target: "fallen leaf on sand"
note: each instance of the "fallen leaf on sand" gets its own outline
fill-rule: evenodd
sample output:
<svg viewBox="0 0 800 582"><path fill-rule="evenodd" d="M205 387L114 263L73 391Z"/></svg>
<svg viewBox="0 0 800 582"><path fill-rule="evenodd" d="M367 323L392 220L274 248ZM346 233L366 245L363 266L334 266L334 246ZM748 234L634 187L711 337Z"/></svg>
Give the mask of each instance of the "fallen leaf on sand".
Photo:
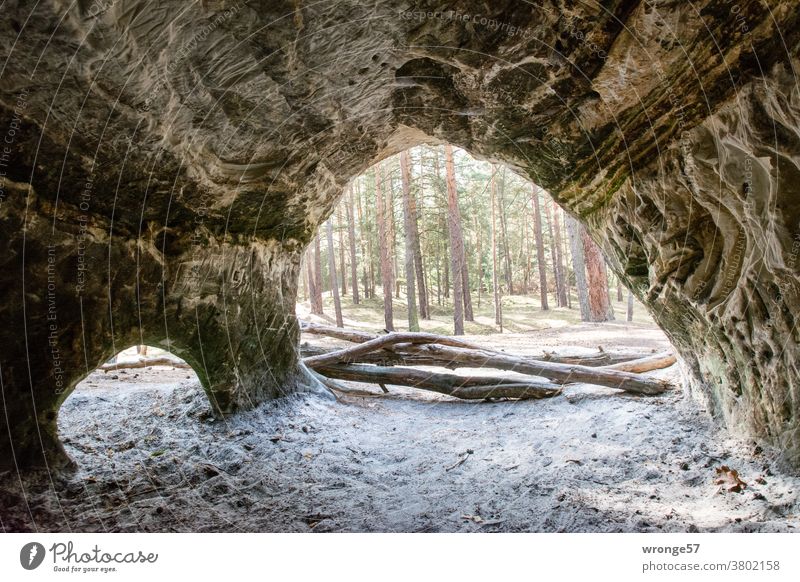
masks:
<svg viewBox="0 0 800 582"><path fill-rule="evenodd" d="M738 471L731 469L726 465L716 468L717 479L715 479L714 484L721 486L720 491L740 493L748 486L739 476Z"/></svg>
<svg viewBox="0 0 800 582"><path fill-rule="evenodd" d="M476 523L483 523L483 518L478 515L462 515L462 519Z"/></svg>

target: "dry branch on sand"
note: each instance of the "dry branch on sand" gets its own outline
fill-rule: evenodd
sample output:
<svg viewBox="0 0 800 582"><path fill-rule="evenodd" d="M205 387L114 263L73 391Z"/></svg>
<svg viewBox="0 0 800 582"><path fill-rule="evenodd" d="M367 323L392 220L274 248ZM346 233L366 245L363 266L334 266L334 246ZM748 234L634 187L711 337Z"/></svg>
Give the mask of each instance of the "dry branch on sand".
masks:
<svg viewBox="0 0 800 582"><path fill-rule="evenodd" d="M343 339L347 337L359 345L304 358L305 365L323 376L345 380L382 384L395 384L422 388L469 399L495 397L524 398L539 398L558 395L558 385L577 382L603 386L639 394L653 395L661 393L670 388L670 382L641 375L639 372L662 368L674 363L675 359L671 354L656 354L608 366L594 367L515 356L481 348L458 339L427 333L393 333L381 336L313 325L314 333ZM460 376L423 371L408 367L391 368L398 365L419 365L452 368L486 368L510 371L549 380L546 382L479 376Z"/></svg>

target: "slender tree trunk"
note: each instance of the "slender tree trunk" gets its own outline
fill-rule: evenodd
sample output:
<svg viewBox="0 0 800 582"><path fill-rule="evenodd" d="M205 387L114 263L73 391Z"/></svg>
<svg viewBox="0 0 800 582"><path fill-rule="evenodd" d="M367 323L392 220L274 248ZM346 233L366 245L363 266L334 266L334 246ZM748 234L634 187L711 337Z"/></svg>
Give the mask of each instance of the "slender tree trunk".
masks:
<svg viewBox="0 0 800 582"><path fill-rule="evenodd" d="M504 276L509 296L514 294L511 258L507 229L507 223L505 201L505 167L503 167L500 177L500 182L497 189L498 199L498 210L501 238L501 242L503 253Z"/></svg>
<svg viewBox="0 0 800 582"><path fill-rule="evenodd" d="M564 275L567 298L567 307L572 310L571 279L569 275L569 263L568 259L569 253L569 244L568 237L566 234L566 219L567 213L559 209L558 213L561 218L561 224L563 228L562 232L565 233L563 237L564 245L561 247L564 267Z"/></svg>
<svg viewBox="0 0 800 582"><path fill-rule="evenodd" d="M353 206L353 191L351 186L345 199L346 209L346 216L348 225L348 236L350 259L352 298L354 304L358 305L360 302L358 282L357 254Z"/></svg>
<svg viewBox="0 0 800 582"><path fill-rule="evenodd" d="M415 287L416 272L415 267L415 241L414 220L411 199L410 176L408 158L406 151L400 153L401 176L403 197L403 208L405 235L405 271L407 298L409 331L419 331L419 323Z"/></svg>
<svg viewBox="0 0 800 582"><path fill-rule="evenodd" d="M477 290L477 304L479 310L481 306L481 299L484 276L482 258L482 246L480 222L476 213L473 217L476 234L476 271L478 279Z"/></svg>
<svg viewBox="0 0 800 582"><path fill-rule="evenodd" d="M464 316L466 321L474 322L474 315L471 298L471 292L470 288L468 263L466 257L466 252L464 249L464 255L461 260L462 274L462 289L464 304Z"/></svg>
<svg viewBox="0 0 800 582"><path fill-rule="evenodd" d="M367 238L368 234L365 224L361 196L360 181L356 180L354 183L353 195L354 194L359 227L359 245L361 250L362 274L364 294L365 299L370 299L369 288L368 266L370 262L370 258L367 249Z"/></svg>
<svg viewBox="0 0 800 582"><path fill-rule="evenodd" d="M541 310L549 310L547 294L547 279L545 257L545 253L542 229L542 220L538 186L534 184L532 187L532 194L534 210L534 231L537 254L537 261L540 283L540 290Z"/></svg>
<svg viewBox="0 0 800 582"><path fill-rule="evenodd" d="M525 209L523 207L522 220L522 251L524 255L523 284L522 295L529 295L530 281L530 270L531 264L529 230Z"/></svg>
<svg viewBox="0 0 800 582"><path fill-rule="evenodd" d="M406 227L406 236L412 236L412 249L415 271L415 279L418 292L419 315L424 319L429 320L430 316L428 304L428 293L421 247L419 227L419 207L417 203L415 194L411 190L409 184L409 194L408 199L410 219L410 227ZM406 156L406 170L410 183L410 176L409 161ZM422 180L419 180L420 192L423 186Z"/></svg>
<svg viewBox="0 0 800 582"><path fill-rule="evenodd" d="M584 229L582 233L585 259L587 271L587 277L589 300L590 321L600 322L609 320L609 297L607 276L605 268L605 261L599 248Z"/></svg>
<svg viewBox="0 0 800 582"><path fill-rule="evenodd" d="M380 162L376 167L376 198L377 218L381 272L381 277L383 292L385 327L386 331L394 331L393 323L392 270L391 258L389 257L390 247L389 234L387 222L387 211L385 207L385 199L383 193L383 172Z"/></svg>
<svg viewBox="0 0 800 582"><path fill-rule="evenodd" d="M632 292L628 289L627 304L627 321L632 323L633 319L634 300Z"/></svg>
<svg viewBox="0 0 800 582"><path fill-rule="evenodd" d="M337 207L336 212L336 222L338 235L339 261L341 276L341 293L342 297L347 296L347 280L346 271L347 271L345 255L344 232L344 223L342 206L347 206L346 195Z"/></svg>
<svg viewBox="0 0 800 582"><path fill-rule="evenodd" d="M575 277L577 295L582 321L591 321L591 314L589 306L589 298L586 277L586 268L584 255L583 236L583 227L578 221L570 216L567 216L566 223L567 231L571 249L573 269Z"/></svg>
<svg viewBox="0 0 800 582"><path fill-rule="evenodd" d="M559 302L562 307L568 307L568 301L566 275L566 270L563 258L563 246L561 232L560 208L552 201L553 218L556 254L560 284L559 293Z"/></svg>
<svg viewBox="0 0 800 582"><path fill-rule="evenodd" d="M464 329L463 268L461 264L464 256L463 247L463 236L461 230L453 159L452 148L448 143L445 147L446 178L448 209L448 225L450 245L450 260L453 284L454 328L454 335L464 335Z"/></svg>
<svg viewBox="0 0 800 582"><path fill-rule="evenodd" d="M493 290L495 313L495 323L499 326L501 334L503 330L503 323L501 293L498 272L497 233L497 213L496 209L497 205L497 192L495 179L496 169L493 165L492 170L490 188L492 231L491 243L492 251Z"/></svg>
<svg viewBox="0 0 800 582"><path fill-rule="evenodd" d="M395 296L398 300L400 297L400 289L397 246L396 241L396 233L394 207L394 193L393 174L390 167L388 171L387 183L383 184L382 190L384 193L386 216L387 216L386 222L388 229L389 245L392 269L392 284L394 288Z"/></svg>
<svg viewBox="0 0 800 582"><path fill-rule="evenodd" d="M621 279L617 278L617 302L621 302L624 300L623 291L623 287Z"/></svg>
<svg viewBox="0 0 800 582"><path fill-rule="evenodd" d="M550 238L554 277L556 286L556 293L557 305L560 307L566 307L566 295L561 262L560 259L560 237L558 234L560 231L555 213L555 204L551 201L545 201L545 215L547 219ZM551 203L553 207L551 212Z"/></svg>
<svg viewBox="0 0 800 582"><path fill-rule="evenodd" d="M322 289L321 276L321 269L320 250L319 235L315 236L313 247L313 254L307 262L309 275L311 312L316 315L323 315Z"/></svg>
<svg viewBox="0 0 800 582"><path fill-rule="evenodd" d="M329 275L331 292L333 297L336 322L337 327L343 327L343 322L341 304L336 268L333 229L333 215L328 219L326 227L327 233L328 253Z"/></svg>
<svg viewBox="0 0 800 582"><path fill-rule="evenodd" d="M308 300L308 289L309 285L308 280L307 257L307 253L304 253L301 260L300 269L302 285L300 291L300 300L304 302Z"/></svg>
<svg viewBox="0 0 800 582"><path fill-rule="evenodd" d="M567 216L567 235L569 239L570 250L572 254L572 270L575 275L575 285L578 295L578 305L581 311L581 321L591 321L591 314L589 310L589 290L586 284L586 262L583 255L583 226L576 220L570 216Z"/></svg>

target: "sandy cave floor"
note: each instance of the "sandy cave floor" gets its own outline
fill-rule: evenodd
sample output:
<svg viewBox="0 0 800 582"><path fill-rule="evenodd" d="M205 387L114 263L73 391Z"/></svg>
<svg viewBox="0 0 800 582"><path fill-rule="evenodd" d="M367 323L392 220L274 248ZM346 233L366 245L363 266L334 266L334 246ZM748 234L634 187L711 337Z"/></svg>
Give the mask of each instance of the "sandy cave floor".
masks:
<svg viewBox="0 0 800 582"><path fill-rule="evenodd" d="M607 532L642 531L792 531L800 529L800 479L781 473L769 453L714 428L705 413L679 390L657 397L637 397L583 385L570 385L562 396L543 401L470 403L392 386L390 395L343 396L336 404L311 396L294 396L223 421L214 420L196 377L188 370L157 367L114 373L94 372L65 403L59 415L60 434L79 469L67 477L0 475L0 524L4 531L347 531L462 532L485 531ZM622 324L586 325L515 335L473 337L474 341L520 353L534 353L541 347L562 344L568 331L571 345L659 349L669 346L659 330ZM741 493L723 493L714 483L716 467L725 464L738 471L748 487ZM659 374L679 379L675 367Z"/></svg>

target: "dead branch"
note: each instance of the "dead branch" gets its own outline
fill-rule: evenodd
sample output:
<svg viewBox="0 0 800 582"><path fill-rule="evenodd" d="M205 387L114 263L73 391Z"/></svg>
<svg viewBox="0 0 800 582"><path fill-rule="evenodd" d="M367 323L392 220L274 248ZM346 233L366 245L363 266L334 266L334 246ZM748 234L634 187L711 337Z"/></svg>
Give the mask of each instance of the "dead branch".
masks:
<svg viewBox="0 0 800 582"><path fill-rule="evenodd" d="M329 364L342 363L349 363L359 361L359 357L365 354L386 348L400 343L419 344L440 343L440 345L478 350L479 347L460 340L435 334L414 332L392 333L378 337L355 346L322 355L307 358L303 361L308 367L318 368Z"/></svg>
<svg viewBox="0 0 800 582"><path fill-rule="evenodd" d="M520 399L539 399L559 395L562 387L549 382L523 381L508 378L475 376L460 376L453 374L430 372L411 368L393 367L389 368L377 366L354 364L332 364L316 368L320 374L335 379L377 384L390 384L425 389L463 399L511 398Z"/></svg>
<svg viewBox="0 0 800 582"><path fill-rule="evenodd" d="M531 361L508 355L479 349L464 349L431 344L422 346L416 346L417 350L427 352L431 357L435 357L451 366L455 364L468 367L492 368L517 372L528 375L543 377L559 383L586 383L615 388L635 393L652 395L661 393L671 387L669 382L635 374L629 372L584 366L560 364L551 362ZM399 346L395 349L399 351L406 348Z"/></svg>
<svg viewBox="0 0 800 582"><path fill-rule="evenodd" d="M670 352L664 352L626 362L619 363L605 367L604 369L615 370L633 373L642 373L660 369L666 368L674 364L677 360L675 355Z"/></svg>
<svg viewBox="0 0 800 582"><path fill-rule="evenodd" d="M155 357L151 358L145 358L129 362L108 363L100 366L96 369L106 372L124 369L129 369L142 368L154 366L169 366L182 369L191 369L190 365L184 362L181 362L169 357Z"/></svg>

